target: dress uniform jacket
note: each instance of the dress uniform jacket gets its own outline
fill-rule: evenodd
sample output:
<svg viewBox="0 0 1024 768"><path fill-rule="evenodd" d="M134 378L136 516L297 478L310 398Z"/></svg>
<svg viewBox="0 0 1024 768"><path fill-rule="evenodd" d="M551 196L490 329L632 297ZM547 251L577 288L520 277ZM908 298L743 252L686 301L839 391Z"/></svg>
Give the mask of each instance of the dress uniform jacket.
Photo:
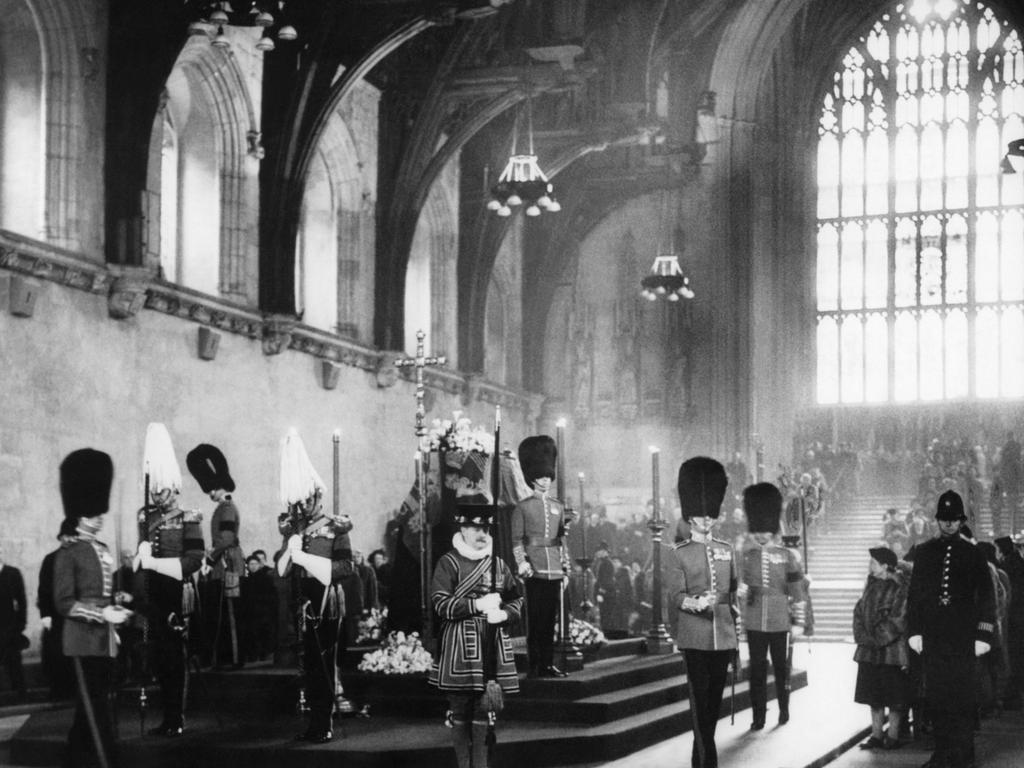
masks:
<svg viewBox="0 0 1024 768"><path fill-rule="evenodd" d="M62 645L65 656L80 656L115 657L117 646L113 636L114 630L103 618L102 609L111 604L114 560L106 545L92 537L82 536L63 544L57 555L54 567L53 599L57 612L66 619L62 632Z"/></svg>
<svg viewBox="0 0 1024 768"><path fill-rule="evenodd" d="M558 501L545 496L535 494L519 502L513 510L511 517L511 537L513 544L513 554L518 568L528 560L533 570L531 578L549 580L560 580L564 577L561 534L566 523L563 505Z"/></svg>
<svg viewBox="0 0 1024 768"><path fill-rule="evenodd" d="M674 604L678 613L676 642L680 648L709 651L730 650L738 647L734 615L734 598L737 586L737 572L732 547L727 543L711 537L705 538L695 535L691 539L677 544L673 547ZM699 613L683 608L685 597L696 598L706 594L712 603L708 611Z"/></svg>
<svg viewBox="0 0 1024 768"><path fill-rule="evenodd" d="M770 542L763 547L752 541L744 550L742 556L741 580L748 588L746 599L741 607L744 625L749 630L765 632L781 632L790 630L790 602L800 603L804 601L803 574L798 560L794 553L783 547Z"/></svg>
<svg viewBox="0 0 1024 768"><path fill-rule="evenodd" d="M482 692L491 672L487 667L486 648L488 626L485 615L475 610L473 601L491 592L491 558L488 554L474 561L456 549L452 549L440 559L434 573L431 588L431 603L441 622L440 654L431 668L429 682L442 690L457 692ZM496 627L496 680L505 692L511 693L519 690L511 640L504 624ZM505 562L499 559L497 571L497 590L502 596L501 608L507 612L510 621L519 620L523 599L519 593L516 580Z"/></svg>
<svg viewBox="0 0 1024 768"><path fill-rule="evenodd" d="M959 536L934 538L917 547L908 596L907 617L907 637L922 635L927 700L933 707L948 710L972 709L974 705L974 640L980 640L992 645L996 619L994 592L986 559L976 547Z"/></svg>
<svg viewBox="0 0 1024 768"><path fill-rule="evenodd" d="M239 532L240 518L238 510L233 500L229 497L219 503L213 513L211 520L211 549L210 558L213 564L211 578L216 581L223 580L225 571L230 571L240 578L245 566L243 553L239 543ZM237 583L234 593L227 596L237 597Z"/></svg>

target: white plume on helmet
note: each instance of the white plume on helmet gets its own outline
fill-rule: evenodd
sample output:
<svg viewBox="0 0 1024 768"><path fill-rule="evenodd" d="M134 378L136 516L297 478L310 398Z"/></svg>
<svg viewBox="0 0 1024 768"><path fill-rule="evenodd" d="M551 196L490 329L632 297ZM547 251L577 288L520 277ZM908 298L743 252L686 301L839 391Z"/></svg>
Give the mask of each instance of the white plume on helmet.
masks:
<svg viewBox="0 0 1024 768"><path fill-rule="evenodd" d="M282 503L288 505L306 500L318 489L323 492L326 486L309 459L304 444L296 429L290 428L282 443L280 473L280 498Z"/></svg>
<svg viewBox="0 0 1024 768"><path fill-rule="evenodd" d="M166 427L161 423L153 422L148 424L145 438L144 457L144 470L149 476L149 483L150 491L154 493L168 489L180 491L182 484L182 479L179 465L175 456L170 436Z"/></svg>

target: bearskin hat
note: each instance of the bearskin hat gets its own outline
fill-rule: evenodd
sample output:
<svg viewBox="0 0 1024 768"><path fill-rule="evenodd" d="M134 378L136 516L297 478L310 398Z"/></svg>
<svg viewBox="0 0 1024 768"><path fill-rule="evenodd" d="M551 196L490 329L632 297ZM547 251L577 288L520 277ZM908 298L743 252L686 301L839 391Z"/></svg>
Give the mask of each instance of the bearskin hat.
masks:
<svg viewBox="0 0 1024 768"><path fill-rule="evenodd" d="M719 516L728 481L723 465L719 462L708 457L698 456L683 462L679 470L677 487L683 518L706 517L715 518Z"/></svg>
<svg viewBox="0 0 1024 768"><path fill-rule="evenodd" d="M891 570L895 569L898 562L898 558L895 552L887 547L875 547L869 549L869 553L872 559Z"/></svg>
<svg viewBox="0 0 1024 768"><path fill-rule="evenodd" d="M542 477L548 477L554 480L556 476L557 448L554 439L547 435L536 435L525 438L518 446L518 456L524 478L528 486L532 489L534 481Z"/></svg>
<svg viewBox="0 0 1024 768"><path fill-rule="evenodd" d="M959 494L952 490L948 490L939 497L935 515L935 519L941 521L949 521L966 520L966 516L962 499Z"/></svg>
<svg viewBox="0 0 1024 768"><path fill-rule="evenodd" d="M188 469L200 486L203 492L207 494L216 489L221 489L232 494L235 490L235 484L230 474L227 461L222 452L215 446L203 443L198 445L186 455L186 462Z"/></svg>
<svg viewBox="0 0 1024 768"><path fill-rule="evenodd" d="M777 534L780 529L780 521L783 500L780 490L770 482L760 482L743 489L743 506L747 519L749 533L764 533Z"/></svg>
<svg viewBox="0 0 1024 768"><path fill-rule="evenodd" d="M60 489L65 516L69 518L94 517L106 513L109 508L109 498L113 475L113 464L109 454L89 448L72 451L60 464Z"/></svg>

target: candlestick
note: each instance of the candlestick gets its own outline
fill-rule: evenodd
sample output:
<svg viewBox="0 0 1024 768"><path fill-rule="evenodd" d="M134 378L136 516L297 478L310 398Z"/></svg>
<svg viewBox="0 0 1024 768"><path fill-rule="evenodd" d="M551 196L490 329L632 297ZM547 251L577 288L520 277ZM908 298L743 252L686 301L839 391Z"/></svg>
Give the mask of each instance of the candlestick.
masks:
<svg viewBox="0 0 1024 768"><path fill-rule="evenodd" d="M564 464L564 432L567 421L564 417L558 419L556 423L556 447L557 451L556 472L556 479L557 497L564 503L565 499Z"/></svg>
<svg viewBox="0 0 1024 768"><path fill-rule="evenodd" d="M333 503L332 507L333 513L336 518L340 515L340 447L341 429L335 429L332 434L333 450Z"/></svg>
<svg viewBox="0 0 1024 768"><path fill-rule="evenodd" d="M657 447L651 445L650 449L652 461L652 486L653 502L652 519L655 521L661 521L660 508L660 469L659 465L660 451Z"/></svg>

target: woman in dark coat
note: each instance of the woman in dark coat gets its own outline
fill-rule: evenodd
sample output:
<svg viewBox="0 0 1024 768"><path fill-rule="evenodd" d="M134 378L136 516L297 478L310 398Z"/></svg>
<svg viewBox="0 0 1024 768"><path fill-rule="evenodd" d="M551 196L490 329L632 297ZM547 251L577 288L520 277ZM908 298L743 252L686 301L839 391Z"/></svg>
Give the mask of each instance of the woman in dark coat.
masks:
<svg viewBox="0 0 1024 768"><path fill-rule="evenodd" d="M858 646L853 659L859 663L855 692L855 702L870 705L872 720L872 735L859 746L863 749L896 749L899 745L899 732L901 721L911 701L911 687L908 673L909 655L905 637L908 578L898 569L896 553L885 547L871 548L870 572L863 594L855 607L853 621L854 639ZM888 734L882 731L888 708Z"/></svg>

